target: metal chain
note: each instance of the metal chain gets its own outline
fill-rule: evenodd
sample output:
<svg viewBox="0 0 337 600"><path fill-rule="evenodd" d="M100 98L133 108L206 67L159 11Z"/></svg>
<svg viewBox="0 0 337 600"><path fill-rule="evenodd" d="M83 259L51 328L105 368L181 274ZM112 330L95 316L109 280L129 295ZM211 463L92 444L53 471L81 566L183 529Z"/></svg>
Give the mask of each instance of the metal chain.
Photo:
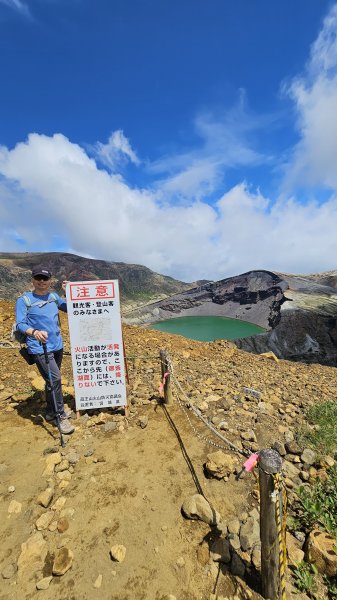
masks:
<svg viewBox="0 0 337 600"><path fill-rule="evenodd" d="M179 382L175 376L172 362L168 358L168 363L170 374L172 378L176 391L176 396L177 402L179 406L185 415L189 423L197 438L201 439L208 444L221 449L228 449L228 447L232 450L242 455L246 458L248 454L237 447L218 432L203 418L200 412L193 404L190 400ZM187 401L191 409L196 416L211 430L213 434L218 436L225 442L226 446L222 444L217 443L205 436L199 433L193 424L187 411L179 395L178 388Z"/></svg>

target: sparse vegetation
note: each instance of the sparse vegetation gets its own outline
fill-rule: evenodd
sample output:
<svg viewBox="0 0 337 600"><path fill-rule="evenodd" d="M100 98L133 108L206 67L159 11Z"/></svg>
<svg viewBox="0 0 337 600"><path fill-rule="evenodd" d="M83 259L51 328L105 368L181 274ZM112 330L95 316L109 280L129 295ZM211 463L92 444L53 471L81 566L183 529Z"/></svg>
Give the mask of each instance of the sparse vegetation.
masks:
<svg viewBox="0 0 337 600"><path fill-rule="evenodd" d="M328 471L328 479L322 482L318 477L312 486L308 487L301 486L298 491L298 494L301 506L300 519L303 525L307 528L311 529L314 525L319 524L328 532L335 537L337 536L337 465L335 465Z"/></svg>
<svg viewBox="0 0 337 600"><path fill-rule="evenodd" d="M337 600L337 576L333 577L324 576L323 579L325 586L326 584L329 599L333 600Z"/></svg>
<svg viewBox="0 0 337 600"><path fill-rule="evenodd" d="M317 590L317 585L316 581L317 571L316 567L312 564L301 562L294 570L295 585L299 592L304 592L310 595L310 597L317 598L316 594Z"/></svg>
<svg viewBox="0 0 337 600"><path fill-rule="evenodd" d="M306 417L311 427L307 427L300 430L298 436L298 440L302 446L308 446L316 450L319 455L329 454L333 456L337 450L337 402L332 401L328 401L313 406L306 412Z"/></svg>

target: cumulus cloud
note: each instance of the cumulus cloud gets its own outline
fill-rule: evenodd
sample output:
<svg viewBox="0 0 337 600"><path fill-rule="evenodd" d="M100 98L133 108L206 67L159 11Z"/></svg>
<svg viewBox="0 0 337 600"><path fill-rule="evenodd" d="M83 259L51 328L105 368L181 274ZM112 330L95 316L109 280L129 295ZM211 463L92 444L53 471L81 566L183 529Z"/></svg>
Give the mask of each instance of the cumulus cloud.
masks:
<svg viewBox="0 0 337 600"><path fill-rule="evenodd" d="M94 153L97 159L104 165L113 171L120 167L123 162L127 160L138 166L140 161L136 153L132 148L129 141L125 136L122 130L117 130L112 133L109 138L107 144L102 144L101 142L97 142L94 148Z"/></svg>
<svg viewBox="0 0 337 600"><path fill-rule="evenodd" d="M304 74L294 79L288 87L288 91L295 104L300 139L294 150L293 154L287 169L286 181L288 188L295 185L313 186L319 185L332 190L337 190L337 120L336 116L337 96L337 5L335 4L326 17L321 30L311 49L310 58L305 70Z"/></svg>
<svg viewBox="0 0 337 600"><path fill-rule="evenodd" d="M2 226L0 245L3 250L49 250L63 239L63 247L84 255L112 260L143 264L157 271L188 281L200 278L218 279L252 269L261 268L297 272L304 272L334 268L337 245L335 226L337 214L337 198L333 197L322 205L314 202L305 206L298 204L294 198L283 198L274 203L259 192L252 190L243 182L229 190L212 206L201 200L194 200L182 205L163 203L155 190L130 188L120 175L98 168L95 160L89 157L85 150L59 133L51 137L31 133L26 142L17 144L14 149L0 148L0 215Z"/></svg>

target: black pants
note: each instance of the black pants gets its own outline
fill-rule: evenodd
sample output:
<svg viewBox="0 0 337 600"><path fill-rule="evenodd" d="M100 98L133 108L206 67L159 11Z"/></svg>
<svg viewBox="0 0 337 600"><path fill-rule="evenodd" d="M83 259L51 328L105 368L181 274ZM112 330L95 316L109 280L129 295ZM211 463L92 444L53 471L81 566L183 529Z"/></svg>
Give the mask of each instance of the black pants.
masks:
<svg viewBox="0 0 337 600"><path fill-rule="evenodd" d="M51 372L55 398L57 412L61 415L64 413L64 404L61 383L61 375L60 371L63 355L63 348L57 351L48 353L49 363L49 367ZM46 382L45 389L46 393L47 411L49 414L54 415L55 411L54 401L52 395L48 371L48 367L44 354L34 355L36 364L40 373Z"/></svg>

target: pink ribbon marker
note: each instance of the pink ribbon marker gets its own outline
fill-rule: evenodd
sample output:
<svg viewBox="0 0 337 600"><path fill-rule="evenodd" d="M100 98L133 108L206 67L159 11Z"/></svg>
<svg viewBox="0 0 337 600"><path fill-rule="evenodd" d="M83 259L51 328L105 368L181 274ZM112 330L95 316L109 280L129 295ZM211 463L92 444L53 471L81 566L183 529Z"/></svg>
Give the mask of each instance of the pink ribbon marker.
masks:
<svg viewBox="0 0 337 600"><path fill-rule="evenodd" d="M246 471L247 472L251 472L256 465L258 461L259 456L258 453L254 453L250 455L250 456L244 464L244 468Z"/></svg>
<svg viewBox="0 0 337 600"><path fill-rule="evenodd" d="M166 379L169 374L169 372L166 372L163 377L163 380L161 384L160 382L159 388L159 392L160 396L163 396L164 394L164 387Z"/></svg>

